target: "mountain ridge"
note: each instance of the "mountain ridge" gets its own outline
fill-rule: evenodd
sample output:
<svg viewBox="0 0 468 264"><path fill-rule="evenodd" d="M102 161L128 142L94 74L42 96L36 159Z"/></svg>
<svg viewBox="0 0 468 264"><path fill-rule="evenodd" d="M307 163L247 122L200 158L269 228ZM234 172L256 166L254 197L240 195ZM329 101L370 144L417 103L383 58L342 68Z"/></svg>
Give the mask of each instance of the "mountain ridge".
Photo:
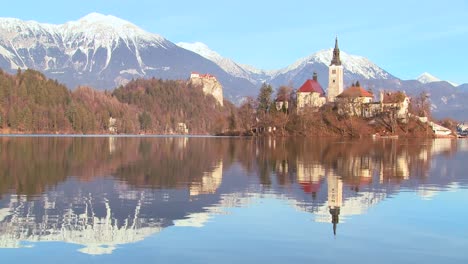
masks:
<svg viewBox="0 0 468 264"><path fill-rule="evenodd" d="M133 79L142 78L187 79L192 71L210 73L216 75L225 88L226 97L234 101L238 100L239 94L255 94L255 86L245 79L230 75L214 63L193 52L181 48L158 34L149 33L129 22L115 17L93 13L75 21L71 21L61 25L43 24L33 21L24 21L17 19L6 18L0 19L0 67L12 73L19 68L23 69L30 68L44 72L48 77L56 79L71 88L79 86L90 86L100 89L111 89L127 83Z"/></svg>
<svg viewBox="0 0 468 264"><path fill-rule="evenodd" d="M142 78L187 79L192 71L214 74L224 87L226 98L234 102L239 102L244 96L256 96L261 83L267 82L276 87L287 85L297 88L306 80L311 78L313 72L317 72L319 81L326 91L328 84L328 67L332 54L331 49L324 49L296 61L290 65L278 70L267 71L238 63L219 54L201 42L176 44L157 34L148 32L128 21L113 16L91 13L77 20L58 25L41 23L34 21L25 21L14 18L0 18L0 68L13 72L20 68L31 68L44 72L48 77L56 79L71 88L87 85L100 89L111 89L127 83L133 79ZM434 81L416 84L412 87L406 82L386 71L365 57L348 54L342 50L341 57L343 62L345 87L356 81L368 83L371 89L395 89L399 87L408 91L425 90L433 94L441 94L431 91L440 87L446 90L445 98L454 98L455 105L462 105L457 98L465 89L453 90L453 82L450 86ZM443 100L445 105L452 101L448 100ZM442 105L436 104L439 109Z"/></svg>

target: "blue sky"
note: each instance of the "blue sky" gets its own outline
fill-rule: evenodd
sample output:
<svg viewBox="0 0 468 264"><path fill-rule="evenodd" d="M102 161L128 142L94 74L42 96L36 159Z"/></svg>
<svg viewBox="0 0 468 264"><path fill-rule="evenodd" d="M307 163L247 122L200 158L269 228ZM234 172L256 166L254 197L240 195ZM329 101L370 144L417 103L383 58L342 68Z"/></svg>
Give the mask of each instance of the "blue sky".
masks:
<svg viewBox="0 0 468 264"><path fill-rule="evenodd" d="M405 0L383 1L366 1L362 0L346 1L301 1L247 1L243 0L227 1L202 0L196 1L160 0L89 0L73 1L43 0L39 1L11 1L1 6L0 17L13 17L47 23L59 24L82 17L91 12L113 15L129 21L150 32L159 34L173 42L203 42L222 55L238 62L265 69L275 69L285 67L298 59L309 55L319 50L333 47L334 37L338 35L341 49L348 53L367 57L391 73L403 79L411 79L426 71L440 78L458 83L468 83L468 56L466 50L468 43L468 1L464 0L438 1L434 0L418 1Z"/></svg>

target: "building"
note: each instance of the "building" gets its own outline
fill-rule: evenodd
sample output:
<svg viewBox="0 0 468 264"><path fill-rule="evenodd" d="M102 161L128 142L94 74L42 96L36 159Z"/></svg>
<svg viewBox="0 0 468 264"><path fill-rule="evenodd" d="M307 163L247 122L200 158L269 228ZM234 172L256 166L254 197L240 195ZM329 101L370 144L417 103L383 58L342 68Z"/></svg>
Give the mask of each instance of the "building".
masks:
<svg viewBox="0 0 468 264"><path fill-rule="evenodd" d="M220 106L223 106L223 88L216 78L216 77L210 74L201 74L196 72L192 72L190 76L190 83L193 85L202 87L203 93L206 95L210 95L214 97L217 102Z"/></svg>
<svg viewBox="0 0 468 264"><path fill-rule="evenodd" d="M277 111L285 110L288 111L289 107L289 102L288 98L285 97L287 96L278 96L275 100L275 106Z"/></svg>
<svg viewBox="0 0 468 264"><path fill-rule="evenodd" d="M331 214L332 218L333 230L335 236L338 222L339 223L340 210L342 206L343 198L343 182L338 176L334 175L327 175L328 195L328 201L329 213Z"/></svg>
<svg viewBox="0 0 468 264"><path fill-rule="evenodd" d="M317 73L314 73L313 78L306 80L304 84L298 89L297 94L297 108L298 112L300 112L307 108L317 109L324 105L326 102L325 94L321 86L318 81Z"/></svg>
<svg viewBox="0 0 468 264"><path fill-rule="evenodd" d="M187 123L180 122L179 124L178 122L175 130L175 132L178 134L189 134L189 130L186 124Z"/></svg>
<svg viewBox="0 0 468 264"><path fill-rule="evenodd" d="M336 97L336 104L338 109L338 113L342 115L345 114L352 116L366 116L367 112L366 112L368 108L365 105L373 102L374 97L372 93L366 90L359 86L351 86Z"/></svg>
<svg viewBox="0 0 468 264"><path fill-rule="evenodd" d="M114 134L118 132L117 127L117 120L116 118L110 117L109 120L109 127L108 129L111 134Z"/></svg>
<svg viewBox="0 0 468 264"><path fill-rule="evenodd" d="M331 63L329 67L329 83L327 91L327 98L328 102L334 102L337 96L343 92L343 86L344 88L343 81L344 81L343 76L343 68L340 57L340 51L338 45L338 40L336 37L335 42L335 47L333 51L333 57Z"/></svg>
<svg viewBox="0 0 468 264"><path fill-rule="evenodd" d="M396 118L401 121L406 122L408 118L409 110L410 98L403 92L386 92L381 91L380 94L381 112L390 111L395 111Z"/></svg>

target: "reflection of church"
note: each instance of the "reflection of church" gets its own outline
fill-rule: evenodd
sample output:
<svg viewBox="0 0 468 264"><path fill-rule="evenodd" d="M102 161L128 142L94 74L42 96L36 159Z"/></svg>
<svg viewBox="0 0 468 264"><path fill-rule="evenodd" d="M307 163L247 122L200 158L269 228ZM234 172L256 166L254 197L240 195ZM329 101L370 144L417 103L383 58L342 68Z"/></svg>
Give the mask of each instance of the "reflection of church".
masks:
<svg viewBox="0 0 468 264"><path fill-rule="evenodd" d="M336 231L337 225L339 222L340 208L342 207L343 195L343 184L342 180L338 177L334 175L328 175L327 177L328 191L328 203L329 211L332 217L333 230L334 234L335 235L336 235Z"/></svg>

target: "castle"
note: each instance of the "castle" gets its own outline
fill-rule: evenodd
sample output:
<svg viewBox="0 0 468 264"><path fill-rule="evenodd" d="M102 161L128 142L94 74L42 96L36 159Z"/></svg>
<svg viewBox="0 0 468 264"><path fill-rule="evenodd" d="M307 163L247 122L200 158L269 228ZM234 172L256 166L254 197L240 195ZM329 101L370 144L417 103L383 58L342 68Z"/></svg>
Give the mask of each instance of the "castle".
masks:
<svg viewBox="0 0 468 264"><path fill-rule="evenodd" d="M214 76L210 74L201 74L196 72L192 72L190 76L190 83L196 86L201 86L205 95L212 95L220 106L223 106L223 90L222 86L218 81L215 76Z"/></svg>

